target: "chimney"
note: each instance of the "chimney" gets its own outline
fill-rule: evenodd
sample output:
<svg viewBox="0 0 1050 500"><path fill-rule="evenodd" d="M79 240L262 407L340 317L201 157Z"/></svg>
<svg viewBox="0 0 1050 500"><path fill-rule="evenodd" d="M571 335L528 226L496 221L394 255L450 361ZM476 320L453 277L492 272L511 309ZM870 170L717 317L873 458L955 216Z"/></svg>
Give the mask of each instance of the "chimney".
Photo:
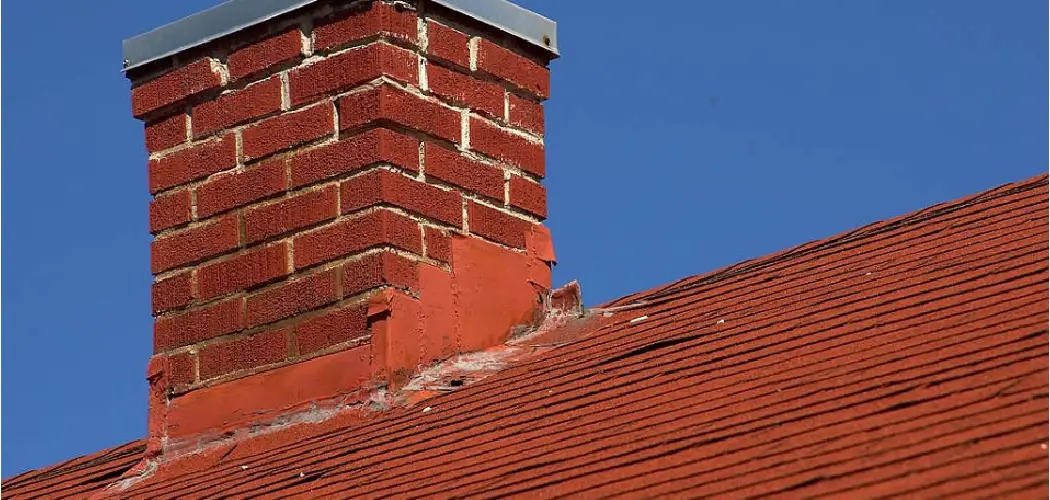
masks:
<svg viewBox="0 0 1050 500"><path fill-rule="evenodd" d="M154 351L147 373L150 386L149 449L153 456L195 449L203 443L367 403L379 391L397 391L421 366L502 343L518 326L530 324L551 284L550 268L554 260L550 232L541 224L546 215L543 102L549 95L548 62L555 57L554 22L502 0L343 1L233 0L125 42L125 71L132 84L132 113L144 122L149 180Z"/></svg>

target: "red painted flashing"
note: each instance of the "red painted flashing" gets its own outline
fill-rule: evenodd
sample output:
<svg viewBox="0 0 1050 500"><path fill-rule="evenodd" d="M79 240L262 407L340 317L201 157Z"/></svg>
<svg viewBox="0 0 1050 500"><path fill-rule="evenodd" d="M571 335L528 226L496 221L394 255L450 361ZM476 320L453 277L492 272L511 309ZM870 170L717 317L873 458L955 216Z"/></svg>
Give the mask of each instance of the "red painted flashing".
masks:
<svg viewBox="0 0 1050 500"><path fill-rule="evenodd" d="M181 398L173 399L167 411L168 433L169 447L180 449L179 438L200 436L206 432L216 438L227 432L246 429L248 423L263 421L301 409L354 402L363 381L371 375L366 371L354 371L349 368L369 366L361 361L369 356L367 345L240 379L206 389L191 392ZM186 442L183 446L196 446L197 442ZM223 423L216 428L215 422Z"/></svg>

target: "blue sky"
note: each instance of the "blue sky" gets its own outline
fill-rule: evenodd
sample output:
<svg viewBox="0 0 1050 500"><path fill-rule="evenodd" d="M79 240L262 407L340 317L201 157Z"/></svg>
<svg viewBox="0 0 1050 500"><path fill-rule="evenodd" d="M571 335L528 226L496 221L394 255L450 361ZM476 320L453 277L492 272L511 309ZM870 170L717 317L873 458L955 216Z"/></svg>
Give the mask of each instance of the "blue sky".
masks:
<svg viewBox="0 0 1050 500"><path fill-rule="evenodd" d="M553 63L553 97L547 107L550 220L559 259L555 282L579 279L589 305L1047 171L1047 2L1038 0L804 1L709 0L692 2L582 1L529 0L518 3L557 20L562 58ZM151 350L146 164L141 125L130 117L129 86L120 73L120 40L215 4L217 0L186 0L179 2L10 1L2 39L7 47L3 140L2 248L2 388L5 399L2 477L144 436L146 405L145 365Z"/></svg>

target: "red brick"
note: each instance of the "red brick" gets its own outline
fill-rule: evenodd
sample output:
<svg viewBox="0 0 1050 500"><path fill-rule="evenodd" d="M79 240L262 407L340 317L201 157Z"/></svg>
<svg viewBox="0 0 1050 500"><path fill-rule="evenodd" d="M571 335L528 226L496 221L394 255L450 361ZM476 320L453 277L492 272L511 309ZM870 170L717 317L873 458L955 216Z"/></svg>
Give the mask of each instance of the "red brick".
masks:
<svg viewBox="0 0 1050 500"><path fill-rule="evenodd" d="M171 355L167 357L168 372L169 384L173 387L187 386L195 382L195 361L193 356L186 353L181 354Z"/></svg>
<svg viewBox="0 0 1050 500"><path fill-rule="evenodd" d="M195 94L219 88L221 84L221 78L218 72L212 70L210 59L203 58L167 73L153 80L144 83L132 89L132 112L135 117L141 117L152 111L179 101Z"/></svg>
<svg viewBox="0 0 1050 500"><path fill-rule="evenodd" d="M145 125L145 139L146 149L150 152L160 151L187 142L186 117L184 112L173 115Z"/></svg>
<svg viewBox="0 0 1050 500"><path fill-rule="evenodd" d="M266 119L245 129L242 133L242 152L246 161L264 156L332 134L334 121L332 105L328 103L321 103L304 110L283 114Z"/></svg>
<svg viewBox="0 0 1050 500"><path fill-rule="evenodd" d="M367 302L357 304L332 311L320 316L303 321L297 326L296 337L296 345L300 356L305 356L329 347L367 336L369 332L367 321Z"/></svg>
<svg viewBox="0 0 1050 500"><path fill-rule="evenodd" d="M508 94L508 122L515 126L531 131L542 136L545 130L544 119L544 110L543 105L537 102L520 97L512 93Z"/></svg>
<svg viewBox="0 0 1050 500"><path fill-rule="evenodd" d="M547 218L547 196L545 187L538 183L530 181L518 176L512 176L509 185L510 196L509 201L511 206L525 211L542 219Z"/></svg>
<svg viewBox="0 0 1050 500"><path fill-rule="evenodd" d="M293 241L295 267L299 269L338 258L351 253L382 245L386 245L417 253L421 253L421 239L417 221L387 210L378 210L362 216L340 221L335 224L297 236Z"/></svg>
<svg viewBox="0 0 1050 500"><path fill-rule="evenodd" d="M342 183L341 190L342 214L375 205L386 204L397 206L420 215L458 227L462 225L462 196L457 192L443 190L435 186L414 180L400 174L386 170L376 170L353 178Z"/></svg>
<svg viewBox="0 0 1050 500"><path fill-rule="evenodd" d="M156 313L186 306L192 302L193 298L193 280L191 271L187 271L160 281L156 282L152 286L152 304L153 312Z"/></svg>
<svg viewBox="0 0 1050 500"><path fill-rule="evenodd" d="M504 197L504 172L500 169L468 158L456 152L426 142L425 149L425 170L428 177L432 176L440 180L463 188L471 192L502 202Z"/></svg>
<svg viewBox="0 0 1050 500"><path fill-rule="evenodd" d="M199 365L200 379L205 380L239 371L277 363L285 360L289 353L289 337L290 329L277 329L254 334L250 336L226 342L205 346L199 353Z"/></svg>
<svg viewBox="0 0 1050 500"><path fill-rule="evenodd" d="M387 76L397 80L414 84L418 81L417 56L408 50L381 43L376 43L345 52L289 72L289 91L292 105L296 105L322 98L370 81L382 76Z"/></svg>
<svg viewBox="0 0 1050 500"><path fill-rule="evenodd" d="M541 177L545 175L545 153L543 145L509 133L486 121L475 117L471 117L470 126L470 140L471 148L492 157L506 162Z"/></svg>
<svg viewBox="0 0 1050 500"><path fill-rule="evenodd" d="M317 190L311 191L267 205L251 208L245 211L245 233L249 244L287 232L316 224L336 217L339 213L337 187L333 185Z"/></svg>
<svg viewBox="0 0 1050 500"><path fill-rule="evenodd" d="M517 54L490 41L482 38L478 40L477 57L477 69L509 82L541 98L548 98L550 91L550 83L549 70L527 58Z"/></svg>
<svg viewBox="0 0 1050 500"><path fill-rule="evenodd" d="M242 316L243 304L243 298L235 298L210 305L176 315L156 319L154 323L154 348L157 353L183 346L189 345L222 335L238 331L244 328L244 324Z"/></svg>
<svg viewBox="0 0 1050 500"><path fill-rule="evenodd" d="M238 220L236 216L227 216L204 225L183 230L171 235L155 239L151 246L151 254L152 272L156 274L178 266L194 262L230 251L239 245Z"/></svg>
<svg viewBox="0 0 1050 500"><path fill-rule="evenodd" d="M236 167L236 145L234 135L225 135L218 139L199 144L189 148L172 153L164 157L149 162L149 180L151 193L189 182L220 171Z"/></svg>
<svg viewBox="0 0 1050 500"><path fill-rule="evenodd" d="M337 14L331 19L318 23L314 30L314 40L315 50L321 50L358 41L375 36L387 36L415 43L417 39L417 22L415 13L385 3L373 2L371 10L363 11L351 9Z"/></svg>
<svg viewBox="0 0 1050 500"><path fill-rule="evenodd" d="M204 218L283 192L286 188L285 162L281 161L267 161L245 170L223 174L207 181L196 189L198 218Z"/></svg>
<svg viewBox="0 0 1050 500"><path fill-rule="evenodd" d="M428 87L431 91L455 104L466 106L474 110L490 116L503 119L504 107L505 90L498 85L488 81L480 80L464 74L433 65L427 65L427 72Z"/></svg>
<svg viewBox="0 0 1050 500"><path fill-rule="evenodd" d="M206 300L267 283L288 275L288 244L283 242L265 247L258 247L240 255L224 261L202 267L197 274L199 298Z"/></svg>
<svg viewBox="0 0 1050 500"><path fill-rule="evenodd" d="M192 121L193 133L195 137L200 137L222 129L248 121L255 118L280 111L281 105L281 81L276 75L266 80L259 82L237 91L221 95L214 100L200 104L192 110Z"/></svg>
<svg viewBox="0 0 1050 500"><path fill-rule="evenodd" d="M191 220L191 198L189 189L183 189L176 192L159 196L152 200L149 207L150 232L154 234L162 230L187 223Z"/></svg>
<svg viewBox="0 0 1050 500"><path fill-rule="evenodd" d="M292 186L297 187L309 184L335 176L350 173L375 163L389 163L411 171L418 171L418 140L386 129L374 129L359 135L297 154L289 160L291 171Z"/></svg>
<svg viewBox="0 0 1050 500"><path fill-rule="evenodd" d="M247 298L247 320L249 327L268 323L292 316L326 305L339 299L336 278L337 268L327 271L319 272L260 292Z"/></svg>
<svg viewBox="0 0 1050 500"><path fill-rule="evenodd" d="M469 43L469 37L454 29L429 20L427 24L428 56L446 60L464 68L470 68Z"/></svg>
<svg viewBox="0 0 1050 500"><path fill-rule="evenodd" d="M530 230L532 223L497 210L471 201L468 205L468 212L470 231L486 238L512 247L524 249L526 244L526 234Z"/></svg>
<svg viewBox="0 0 1050 500"><path fill-rule="evenodd" d="M451 238L445 230L429 226L425 226L426 256L430 258L447 264L451 264Z"/></svg>
<svg viewBox="0 0 1050 500"><path fill-rule="evenodd" d="M344 265L343 290L344 296L351 296L384 285L392 285L413 290L418 290L418 263L396 254L384 251L366 256L360 259Z"/></svg>
<svg viewBox="0 0 1050 500"><path fill-rule="evenodd" d="M340 123L340 129L354 128L378 120L388 120L458 144L461 134L460 113L386 84L378 88L345 96L338 100Z"/></svg>
<svg viewBox="0 0 1050 500"><path fill-rule="evenodd" d="M301 34L298 28L292 28L280 34L270 37L234 51L227 59L227 65L231 80L238 80L249 75L290 60L300 57L302 53L302 43Z"/></svg>

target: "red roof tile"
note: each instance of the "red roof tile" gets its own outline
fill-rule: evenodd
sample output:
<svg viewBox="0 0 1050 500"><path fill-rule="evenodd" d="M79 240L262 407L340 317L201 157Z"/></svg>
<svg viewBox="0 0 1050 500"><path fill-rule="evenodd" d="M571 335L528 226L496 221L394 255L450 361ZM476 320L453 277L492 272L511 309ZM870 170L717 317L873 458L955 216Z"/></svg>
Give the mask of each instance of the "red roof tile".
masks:
<svg viewBox="0 0 1050 500"><path fill-rule="evenodd" d="M98 452L94 454L72 459L47 468L29 471L7 479L3 480L3 495L5 499L32 498L54 498L86 496L111 484L140 461L145 450L145 440L139 440Z"/></svg>
<svg viewBox="0 0 1050 500"><path fill-rule="evenodd" d="M363 419L346 416L318 425L302 425L165 464L119 495L140 498L182 498L218 494L236 497L521 496L744 496L760 495L874 497L885 495L933 497L1043 495L1048 481L1048 214L1047 175L1020 182L621 299L570 326L582 336L464 388ZM49 470L24 474L4 482L7 495L82 484L87 473L66 465L93 460L88 456ZM89 476L101 479L101 464Z"/></svg>

